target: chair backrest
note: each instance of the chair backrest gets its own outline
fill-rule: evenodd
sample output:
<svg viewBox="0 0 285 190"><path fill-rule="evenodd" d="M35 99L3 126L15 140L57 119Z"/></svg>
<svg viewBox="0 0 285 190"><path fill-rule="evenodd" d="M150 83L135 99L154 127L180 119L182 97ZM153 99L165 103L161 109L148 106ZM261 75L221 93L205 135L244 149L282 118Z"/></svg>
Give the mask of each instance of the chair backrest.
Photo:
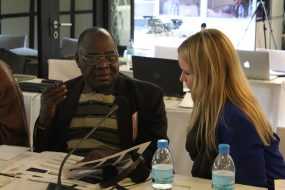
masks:
<svg viewBox="0 0 285 190"><path fill-rule="evenodd" d="M280 139L279 149L281 153L282 154L284 159L285 159L285 128L277 128L277 134L279 135Z"/></svg>
<svg viewBox="0 0 285 190"><path fill-rule="evenodd" d="M26 38L25 34L24 36L18 36L2 34L1 36L0 34L0 48L3 48L10 49L24 47L26 46Z"/></svg>
<svg viewBox="0 0 285 190"><path fill-rule="evenodd" d="M81 75L81 72L77 65L75 60L59 59L49 59L48 62L48 66L49 70L48 77L49 79L66 81Z"/></svg>
<svg viewBox="0 0 285 190"><path fill-rule="evenodd" d="M19 55L15 54L8 50L3 48L0 48L0 60L3 60L6 64L10 66L13 72L13 73L22 74L25 72L25 63L26 61L24 56Z"/></svg>
<svg viewBox="0 0 285 190"><path fill-rule="evenodd" d="M64 58L73 58L75 55L77 47L78 39L72 38L70 38L64 37L61 42L61 56Z"/></svg>

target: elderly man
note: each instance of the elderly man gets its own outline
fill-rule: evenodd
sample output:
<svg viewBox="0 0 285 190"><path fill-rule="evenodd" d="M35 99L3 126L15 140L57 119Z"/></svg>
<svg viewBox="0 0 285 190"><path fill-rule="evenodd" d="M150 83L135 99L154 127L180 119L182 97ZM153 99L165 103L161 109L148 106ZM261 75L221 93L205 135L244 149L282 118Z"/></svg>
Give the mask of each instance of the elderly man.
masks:
<svg viewBox="0 0 285 190"><path fill-rule="evenodd" d="M65 84L48 90L44 93L42 98L40 115L36 124L35 139L36 150L41 151L45 150L62 151L67 151L75 147L78 141L87 134L88 131L94 127L96 123L108 113L113 105L118 105L118 110L100 126L92 136L81 144L79 148L79 153L86 153L92 151L91 158L103 151L116 152L147 141L153 141L144 153L145 162L138 167L136 172L131 175L133 181L140 181L145 179L149 173L152 156L156 148L156 140L162 138L167 138L167 123L162 91L155 85L145 82L131 79L119 73L118 56L117 49L113 39L109 32L102 28L95 27L86 30L80 35L78 45L76 59L78 66L82 72L82 76L69 81Z"/></svg>

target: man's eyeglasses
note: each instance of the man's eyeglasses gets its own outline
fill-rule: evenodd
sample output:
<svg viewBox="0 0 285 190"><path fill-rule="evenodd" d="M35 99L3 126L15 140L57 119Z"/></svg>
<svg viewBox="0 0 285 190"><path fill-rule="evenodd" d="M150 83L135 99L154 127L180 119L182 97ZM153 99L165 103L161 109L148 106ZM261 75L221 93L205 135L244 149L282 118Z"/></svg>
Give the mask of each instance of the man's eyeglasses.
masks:
<svg viewBox="0 0 285 190"><path fill-rule="evenodd" d="M112 64L116 63L118 61L118 57L119 57L117 53L109 53L105 54L93 54L81 55L81 56L83 60L87 65L91 65L92 66L96 65L101 62L105 59L106 60Z"/></svg>

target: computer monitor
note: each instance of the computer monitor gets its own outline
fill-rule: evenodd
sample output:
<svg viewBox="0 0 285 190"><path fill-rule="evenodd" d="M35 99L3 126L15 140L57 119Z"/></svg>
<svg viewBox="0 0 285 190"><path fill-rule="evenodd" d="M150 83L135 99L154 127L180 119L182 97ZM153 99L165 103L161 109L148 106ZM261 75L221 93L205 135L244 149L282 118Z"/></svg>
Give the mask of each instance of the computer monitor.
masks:
<svg viewBox="0 0 285 190"><path fill-rule="evenodd" d="M178 64L177 60L164 59L160 58L147 57L139 56L133 56L132 59L133 68L133 72L134 78L135 78L153 83L159 86L163 89L165 97L166 96L182 97L183 95L183 85L181 81L179 79L181 74L181 70Z"/></svg>
<svg viewBox="0 0 285 190"><path fill-rule="evenodd" d="M269 53L268 51L252 51L242 50L238 50L239 60L240 58L240 63L246 75L249 79L266 80L271 80L277 77L275 76L277 75L271 75L270 72Z"/></svg>

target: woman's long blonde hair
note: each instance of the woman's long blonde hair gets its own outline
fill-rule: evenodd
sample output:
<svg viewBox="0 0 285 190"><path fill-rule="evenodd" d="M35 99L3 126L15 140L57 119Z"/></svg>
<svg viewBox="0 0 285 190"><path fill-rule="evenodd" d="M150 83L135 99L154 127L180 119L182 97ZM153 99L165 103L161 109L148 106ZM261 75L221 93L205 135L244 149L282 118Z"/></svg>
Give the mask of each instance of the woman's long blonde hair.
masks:
<svg viewBox="0 0 285 190"><path fill-rule="evenodd" d="M197 33L185 40L178 48L178 55L188 63L193 74L192 79L192 89L191 93L193 98L194 106L190 123L190 128L198 124L198 139L202 140L211 150L216 149L216 129L220 114L227 99L241 110L255 126L256 130L264 145L269 145L273 136L273 131L261 108L253 94L244 73L241 68L237 54L230 40L221 31L214 29L208 29Z"/></svg>

